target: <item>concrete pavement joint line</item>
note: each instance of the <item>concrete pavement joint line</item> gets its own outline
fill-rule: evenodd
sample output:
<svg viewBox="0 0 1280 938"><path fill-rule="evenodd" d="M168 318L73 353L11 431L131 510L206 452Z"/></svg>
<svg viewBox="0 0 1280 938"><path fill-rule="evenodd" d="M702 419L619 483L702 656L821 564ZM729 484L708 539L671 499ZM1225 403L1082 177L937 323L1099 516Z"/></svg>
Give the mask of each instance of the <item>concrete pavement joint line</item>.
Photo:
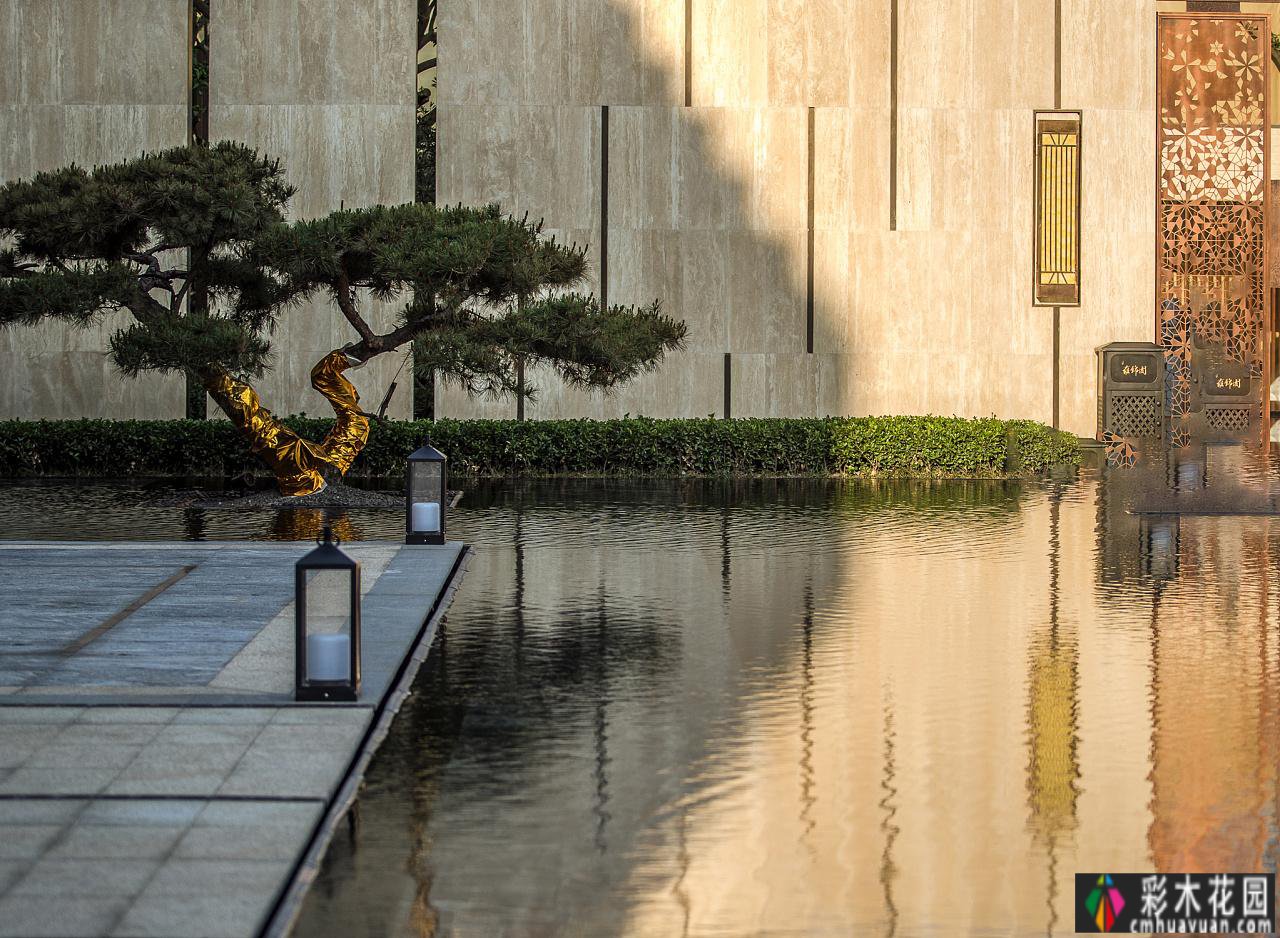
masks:
<svg viewBox="0 0 1280 938"><path fill-rule="evenodd" d="M116 625L123 621L196 569L198 564L183 566L178 572L140 596L132 602L74 641L63 647L58 653L63 656L73 655L99 638Z"/></svg>
<svg viewBox="0 0 1280 938"><path fill-rule="evenodd" d="M78 800L127 802L138 801L205 801L291 803L325 803L325 798L312 796L210 794L179 794L149 793L144 795L115 793L0 793L0 801L45 801Z"/></svg>
<svg viewBox="0 0 1280 938"><path fill-rule="evenodd" d="M62 550L69 551L137 551L140 545L148 550L157 550L190 552L194 550L198 552L218 553L226 549L227 545L237 545L245 543L240 541L208 542L121 541L87 542L38 541L6 541L0 544L0 551Z"/></svg>

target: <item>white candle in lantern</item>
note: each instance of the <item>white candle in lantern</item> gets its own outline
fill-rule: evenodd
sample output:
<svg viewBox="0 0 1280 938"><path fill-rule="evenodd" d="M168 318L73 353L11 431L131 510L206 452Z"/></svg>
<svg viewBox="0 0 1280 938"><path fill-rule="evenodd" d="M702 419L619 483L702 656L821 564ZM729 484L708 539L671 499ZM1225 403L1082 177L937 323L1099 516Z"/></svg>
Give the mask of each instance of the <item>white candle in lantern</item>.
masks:
<svg viewBox="0 0 1280 938"><path fill-rule="evenodd" d="M307 636L307 680L322 681L350 680L350 637L344 634L319 634Z"/></svg>
<svg viewBox="0 0 1280 938"><path fill-rule="evenodd" d="M440 530L440 505L436 502L419 502L412 505L411 514L411 521L413 532L435 532Z"/></svg>

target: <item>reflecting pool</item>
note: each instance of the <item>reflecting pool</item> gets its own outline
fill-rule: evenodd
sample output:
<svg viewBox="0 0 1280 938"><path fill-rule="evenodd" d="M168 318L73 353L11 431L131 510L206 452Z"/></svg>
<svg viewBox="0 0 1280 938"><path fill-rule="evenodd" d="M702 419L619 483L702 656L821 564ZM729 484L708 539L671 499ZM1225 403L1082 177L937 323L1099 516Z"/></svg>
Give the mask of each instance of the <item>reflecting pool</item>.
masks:
<svg viewBox="0 0 1280 938"><path fill-rule="evenodd" d="M470 494L455 529L478 549L440 638L370 775L353 832L337 838L298 926L300 935L902 935L1071 934L1075 871L1274 871L1280 717L1276 607L1280 570L1277 518L1132 514L1125 488L1088 474L1071 484L560 484Z"/></svg>
<svg viewBox="0 0 1280 938"><path fill-rule="evenodd" d="M450 533L475 545L476 554L417 684L371 768L352 829L340 829L302 913L298 935L1070 935L1075 871L1275 871L1280 758L1280 518L1274 517L1276 470L1228 464L1213 450L1146 471L1086 472L1066 483L640 482L573 481L469 486ZM6 536L163 537L307 537L319 517L150 507L136 486L19 486L4 488ZM397 510L362 510L340 516L349 537L397 538L403 518Z"/></svg>

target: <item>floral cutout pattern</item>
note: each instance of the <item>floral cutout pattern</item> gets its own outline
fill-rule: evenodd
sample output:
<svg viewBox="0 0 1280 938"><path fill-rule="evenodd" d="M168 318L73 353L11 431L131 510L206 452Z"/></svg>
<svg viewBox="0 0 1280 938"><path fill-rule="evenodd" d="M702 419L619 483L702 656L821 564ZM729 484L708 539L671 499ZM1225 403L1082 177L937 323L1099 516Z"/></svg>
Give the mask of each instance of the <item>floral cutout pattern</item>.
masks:
<svg viewBox="0 0 1280 938"><path fill-rule="evenodd" d="M1107 465L1114 468L1133 468L1137 462L1137 454L1135 446L1129 441L1108 430L1104 430L1102 442L1104 443Z"/></svg>
<svg viewBox="0 0 1280 938"><path fill-rule="evenodd" d="M1266 308L1266 66L1270 51L1263 18L1186 16L1160 16L1159 29L1160 70L1157 97L1160 125L1160 229L1158 323L1166 364L1165 396L1173 445L1187 445L1199 349L1216 347L1231 360L1247 364L1253 376L1262 376Z"/></svg>

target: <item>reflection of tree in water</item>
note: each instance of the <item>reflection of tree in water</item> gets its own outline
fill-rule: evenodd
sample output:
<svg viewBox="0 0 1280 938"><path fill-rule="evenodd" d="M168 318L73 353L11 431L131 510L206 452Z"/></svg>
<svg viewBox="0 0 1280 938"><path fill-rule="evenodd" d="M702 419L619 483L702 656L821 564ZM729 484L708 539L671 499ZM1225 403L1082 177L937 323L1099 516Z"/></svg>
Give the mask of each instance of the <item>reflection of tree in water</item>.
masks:
<svg viewBox="0 0 1280 938"><path fill-rule="evenodd" d="M555 630L526 630L525 564L521 511L516 511L509 602L498 597L468 610L466 632L451 635L446 622L369 773L369 788L409 788L411 799L409 872L417 886L410 916L412 934L434 935L439 926L439 913L429 901L435 872L430 825L444 773L465 734L468 769L469 790L450 789L451 808L469 800L495 800L526 790L547 767L546 741L562 734L565 727L588 726L592 731L594 844L601 854L607 849L609 786L609 686L614 682L639 682L657 688L675 671L680 653L679 628L608 605L603 578L591 599L557 617Z"/></svg>
<svg viewBox="0 0 1280 938"><path fill-rule="evenodd" d="M813 651L814 605L812 577L808 576L805 583L802 628L802 645L800 703L801 726L800 735L801 745L800 768L801 783L800 787L801 799L800 822L802 838L808 840L814 829L816 823L812 815L816 799L816 778L813 761L814 749L814 670Z"/></svg>
<svg viewBox="0 0 1280 938"><path fill-rule="evenodd" d="M896 935L900 915L894 896L893 888L899 872L893 856L893 848L901 830L895 820L898 809L896 779L894 710L891 690L886 689L883 716L883 772L880 785L885 794L878 804L884 813L880 827L884 837L879 878L882 887L887 920L885 934L890 938Z"/></svg>
<svg viewBox="0 0 1280 938"><path fill-rule="evenodd" d="M185 539L196 541L205 539L206 527L205 509L196 507L188 507L183 509L183 530Z"/></svg>
<svg viewBox="0 0 1280 938"><path fill-rule="evenodd" d="M616 609L609 612L606 638L602 642L595 631L596 617L582 611L567 611L554 634L527 636L520 650L521 664L515 667L516 651L509 624L497 606L478 606L469 616L466 636L452 636L456 654L447 661L433 652L417 683L414 701L424 706L422 729L426 735L414 737L414 750L454 746L460 734L462 718L466 716L469 757L493 768L492 774L483 773L484 790L467 793L486 800L521 790L529 780L529 772L541 769L535 743L571 723L594 724L597 698L602 682L617 679L647 682L647 687L661 686L675 669L679 652L679 631L655 620L631 619ZM578 719L586 711L593 715L587 720Z"/></svg>
<svg viewBox="0 0 1280 938"><path fill-rule="evenodd" d="M363 540L363 534L345 510L338 510L315 508L288 508L275 510L270 528L269 539L278 540L320 540L326 522L330 524L335 538L343 542Z"/></svg>
<svg viewBox="0 0 1280 938"><path fill-rule="evenodd" d="M597 599L596 634L596 703L593 727L595 758L594 768L595 780L595 802L592 808L597 820L594 842L597 851L602 854L607 850L606 828L610 817L607 807L609 799L608 782L608 767L611 761L608 755L608 732L607 709L610 702L608 691L608 672L606 667L607 617L606 590L602 573Z"/></svg>

